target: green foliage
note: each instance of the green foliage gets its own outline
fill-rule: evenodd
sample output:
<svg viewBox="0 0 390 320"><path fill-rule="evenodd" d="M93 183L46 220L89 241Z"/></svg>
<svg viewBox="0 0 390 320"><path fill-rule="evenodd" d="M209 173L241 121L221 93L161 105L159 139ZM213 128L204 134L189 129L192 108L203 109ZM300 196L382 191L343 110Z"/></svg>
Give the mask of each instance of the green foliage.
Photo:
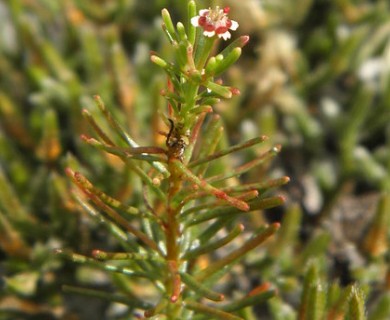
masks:
<svg viewBox="0 0 390 320"><path fill-rule="evenodd" d="M130 319L148 317L152 319L389 319L389 158L389 1L315 1L301 0L243 1L225 0L217 3L231 8L229 15L241 25L228 43L204 36L201 28L193 26L189 20L211 4L206 1L148 1L126 0L82 1L13 0L0 2L0 105L0 268L3 272L0 305L0 319Z"/></svg>
<svg viewBox="0 0 390 320"><path fill-rule="evenodd" d="M225 295L212 291L219 279L250 252L274 234L279 227L278 223L267 226L244 242L241 247L233 250L217 261L210 261L208 266L200 268L198 260L206 253L210 254L234 240L243 232L243 226L233 227L242 213L272 207L282 203L283 199L279 197L267 197L263 195L268 188L288 182L287 177L261 184L263 196L253 184L236 185L226 184L247 171L265 163L280 151L278 146L229 172L213 173L211 165L219 167L221 158L264 142L265 138L261 137L221 151L216 151L220 143L222 127L218 117L209 115L213 110L204 102L220 96L227 98L232 96L232 89L214 82L215 72L201 74L216 38L197 35L195 43L191 43L181 24L174 27L168 12L165 8L162 12L164 30L174 50L175 62L167 62L153 54L150 59L166 71L168 78L168 88L163 94L168 101L168 109L161 115L170 129L165 135L165 146L139 147L107 109L100 98L96 96L96 102L108 125L118 138L112 137L95 120L88 110L83 113L93 128L98 139L82 136L87 143L119 158L141 182L141 188L138 192L143 193L144 202L134 206L128 206L97 189L84 175L69 168L67 173L82 192L77 196L81 206L88 207L87 198L103 213L99 216L111 231L118 229L113 234L118 235L126 252L112 252L94 251L91 258L59 250L58 252L73 261L128 275L130 281L138 281L138 277L148 279L159 297L155 307L143 308L147 317L166 316L170 319L189 319L202 314L222 319L242 319L230 313L258 303L274 295L274 290L270 287L219 307L201 303L204 298L217 302L225 299ZM233 61L228 54L226 63L220 58L215 70L219 73L230 66ZM228 236L219 238L218 233L222 229L228 232ZM134 303L131 298L127 304L132 313ZM133 227L133 219L139 221L140 228ZM235 41L235 45L245 45L246 41ZM189 2L189 9L193 11L194 2ZM128 146L122 148L120 140ZM203 126L204 121L210 121L208 125ZM139 296L140 302L146 298Z"/></svg>

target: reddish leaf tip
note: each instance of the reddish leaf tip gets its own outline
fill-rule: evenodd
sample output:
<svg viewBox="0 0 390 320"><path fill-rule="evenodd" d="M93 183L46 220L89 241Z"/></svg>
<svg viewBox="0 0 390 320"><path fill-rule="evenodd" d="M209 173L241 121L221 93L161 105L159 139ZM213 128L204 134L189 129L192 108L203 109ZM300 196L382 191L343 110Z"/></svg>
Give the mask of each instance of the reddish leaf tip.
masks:
<svg viewBox="0 0 390 320"><path fill-rule="evenodd" d="M240 202L238 206L237 204L237 208L243 211L248 211L250 210L250 206L245 202L242 202L241 204Z"/></svg>
<svg viewBox="0 0 390 320"><path fill-rule="evenodd" d="M274 223L270 226L276 230L278 230L281 226L282 225L278 222L276 222Z"/></svg>
<svg viewBox="0 0 390 320"><path fill-rule="evenodd" d="M258 286L252 290L248 293L248 296L254 296L262 293L269 290L271 288L272 284L270 282L266 282Z"/></svg>
<svg viewBox="0 0 390 320"><path fill-rule="evenodd" d="M91 252L91 253L93 257L98 258L99 256L102 252L101 250L97 249L96 249Z"/></svg>
<svg viewBox="0 0 390 320"><path fill-rule="evenodd" d="M56 248L58 249L54 249L53 252L55 254L62 254L64 251L62 249Z"/></svg>
<svg viewBox="0 0 390 320"><path fill-rule="evenodd" d="M250 39L249 35L243 35L245 36L241 36L242 47L243 46L244 46L248 43Z"/></svg>
<svg viewBox="0 0 390 320"><path fill-rule="evenodd" d="M231 87L230 90L233 96L237 96L241 94L240 90L237 88Z"/></svg>
<svg viewBox="0 0 390 320"><path fill-rule="evenodd" d="M107 256L108 255L104 252L100 250L96 249L97 250L93 250L92 253L91 253L94 258L100 260L105 260L105 259Z"/></svg>
<svg viewBox="0 0 390 320"><path fill-rule="evenodd" d="M67 167L66 169L65 167L65 172L68 176L73 177L74 176L74 172L71 168Z"/></svg>
<svg viewBox="0 0 390 320"><path fill-rule="evenodd" d="M264 135L260 136L260 138L264 141L266 141L270 138L268 136Z"/></svg>
<svg viewBox="0 0 390 320"><path fill-rule="evenodd" d="M87 135L83 134L81 134L80 137L83 141L88 141L89 137Z"/></svg>
<svg viewBox="0 0 390 320"><path fill-rule="evenodd" d="M275 145L272 149L273 151L278 153L279 152L281 151L281 146L282 145L279 144Z"/></svg>
<svg viewBox="0 0 390 320"><path fill-rule="evenodd" d="M205 114L206 113L210 113L213 112L213 108L210 106L206 106L208 107L204 109Z"/></svg>

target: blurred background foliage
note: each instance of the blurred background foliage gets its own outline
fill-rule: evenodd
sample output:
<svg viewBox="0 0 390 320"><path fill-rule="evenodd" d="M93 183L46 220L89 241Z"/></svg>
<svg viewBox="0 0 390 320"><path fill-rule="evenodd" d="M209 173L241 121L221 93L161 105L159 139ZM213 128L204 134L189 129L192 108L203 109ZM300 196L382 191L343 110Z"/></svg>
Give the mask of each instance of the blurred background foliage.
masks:
<svg viewBox="0 0 390 320"><path fill-rule="evenodd" d="M365 312L369 320L390 319L389 225L390 221L390 6L387 0L227 0L196 2L199 8L215 5L230 6L232 18L241 24L233 36L248 34L251 40L239 62L224 75L232 85L240 89L241 95L215 106L226 125L226 139L233 143L264 134L270 136L270 144L281 143L284 148L270 170L271 175L289 175L292 181L283 191L288 201L284 208L249 216L254 228L267 221L283 221L279 235L266 251L259 251L246 260L230 283L234 290L246 290L261 279L274 282L279 287L279 296L253 312L261 319L314 319L304 313L305 278L311 277L327 298L318 307L320 319L342 309L341 318L357 319L343 306L343 295L353 296L352 291L365 297ZM53 255L53 249L61 247L87 254L96 247L107 249L115 248L116 244L99 223L92 221L73 199L64 170L70 163L92 178L97 186L120 199L135 204L143 197L128 170L111 157L103 157L82 142L79 136L89 130L81 116L81 109L86 108L100 118L93 105L93 95L99 94L111 110L141 145L163 144L163 137L156 132L166 130L157 114L166 106L159 93L164 86L165 77L149 60L150 51L157 51L167 58L170 48L161 33L161 8L168 8L175 21L186 19L186 1L160 0L73 0L61 1L39 0L1 0L0 5L0 269L2 276L0 299L0 319L120 319L123 311L119 305L96 299L65 294L61 290L62 284L81 284L112 291L117 278L111 279L105 274L66 262ZM255 182L263 172L243 178ZM350 286L358 282L360 294Z"/></svg>

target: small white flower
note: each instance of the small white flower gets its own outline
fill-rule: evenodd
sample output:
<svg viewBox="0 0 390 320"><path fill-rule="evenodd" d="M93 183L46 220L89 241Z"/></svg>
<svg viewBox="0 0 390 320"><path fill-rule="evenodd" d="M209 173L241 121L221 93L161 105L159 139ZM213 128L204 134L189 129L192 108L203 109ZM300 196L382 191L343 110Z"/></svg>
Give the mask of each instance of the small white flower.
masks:
<svg viewBox="0 0 390 320"><path fill-rule="evenodd" d="M199 11L199 15L191 18L191 24L196 27L200 27L203 28L203 34L208 37L212 37L216 35L220 38L223 38L225 41L231 37L229 30L236 30L239 25L236 21L228 19L228 14L231 8L227 7L221 9L217 6L215 10L210 9L203 9Z"/></svg>

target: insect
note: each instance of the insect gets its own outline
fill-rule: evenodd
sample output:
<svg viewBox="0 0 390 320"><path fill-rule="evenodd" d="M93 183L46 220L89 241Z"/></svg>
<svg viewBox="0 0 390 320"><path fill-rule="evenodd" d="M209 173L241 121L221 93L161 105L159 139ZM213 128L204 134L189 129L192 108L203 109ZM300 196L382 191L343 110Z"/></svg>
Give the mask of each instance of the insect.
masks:
<svg viewBox="0 0 390 320"><path fill-rule="evenodd" d="M183 158L184 152L188 144L188 136L181 133L183 126L182 124L175 125L174 121L168 117L168 121L170 122L170 129L167 135L166 144L168 148L168 157L171 158L178 159L183 162Z"/></svg>

